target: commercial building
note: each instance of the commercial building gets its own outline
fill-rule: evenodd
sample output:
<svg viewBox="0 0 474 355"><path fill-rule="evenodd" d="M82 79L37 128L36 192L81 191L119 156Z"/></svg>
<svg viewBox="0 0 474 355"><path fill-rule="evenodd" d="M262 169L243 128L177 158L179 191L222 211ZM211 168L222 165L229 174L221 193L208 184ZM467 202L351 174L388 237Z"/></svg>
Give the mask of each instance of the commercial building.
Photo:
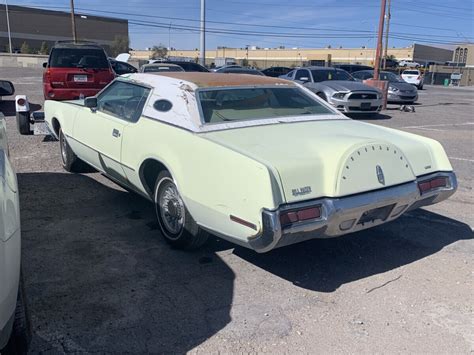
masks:
<svg viewBox="0 0 474 355"><path fill-rule="evenodd" d="M296 48L259 48L254 46L246 48L235 48L219 47L218 49L206 51L206 64L210 64L214 62L216 57L222 57L235 58L238 63L246 62L250 65L260 68L264 68L274 66L284 66L325 65L339 63L353 63L373 65L375 60L375 49L371 48L324 48L318 49ZM451 60L453 55L452 50L417 44L404 48L388 48L388 55L393 57L398 60L414 60L421 64L436 63L444 63ZM187 58L199 58L199 50L173 50L168 53L171 56ZM133 51L132 56L137 59L150 59L152 55L152 51Z"/></svg>
<svg viewBox="0 0 474 355"><path fill-rule="evenodd" d="M23 43L27 43L32 52L37 53L44 41L50 47L57 41L72 39L72 35L71 14L66 12L46 10L20 6L8 5L8 14L13 51L19 51ZM106 47L112 45L115 39L123 37L128 38L128 20L77 14L77 12L75 17L77 37L80 40L94 41ZM8 52L9 48L6 6L2 4L0 8L0 52Z"/></svg>
<svg viewBox="0 0 474 355"><path fill-rule="evenodd" d="M474 67L474 44L461 44L454 50L452 60L453 63L466 66L467 67Z"/></svg>

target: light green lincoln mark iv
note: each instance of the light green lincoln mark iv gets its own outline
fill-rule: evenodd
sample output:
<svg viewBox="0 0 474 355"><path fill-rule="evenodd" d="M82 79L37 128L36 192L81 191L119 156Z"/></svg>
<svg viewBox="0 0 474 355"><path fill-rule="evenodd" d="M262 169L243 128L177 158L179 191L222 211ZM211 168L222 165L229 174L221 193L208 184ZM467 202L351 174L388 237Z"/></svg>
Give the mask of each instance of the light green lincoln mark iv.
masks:
<svg viewBox="0 0 474 355"><path fill-rule="evenodd" d="M119 77L96 96L77 101L59 102L48 100L45 104L45 118L49 128L59 140L63 165L67 171L79 172L84 162L92 166L119 184L144 196L154 202L157 218L163 235L168 242L177 247L189 249L202 245L210 233L260 252L314 238L334 237L372 227L399 218L405 211L443 201L455 192L458 183L443 147L434 140L404 132L352 120L342 115L307 89L294 82L260 76L212 73L170 73L161 75L135 74Z"/></svg>

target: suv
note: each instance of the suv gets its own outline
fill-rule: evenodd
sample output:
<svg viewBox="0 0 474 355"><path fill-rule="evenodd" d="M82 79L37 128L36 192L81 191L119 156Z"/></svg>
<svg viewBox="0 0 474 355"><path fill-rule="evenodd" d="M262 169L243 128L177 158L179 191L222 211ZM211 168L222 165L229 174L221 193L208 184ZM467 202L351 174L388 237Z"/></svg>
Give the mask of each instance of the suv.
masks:
<svg viewBox="0 0 474 355"><path fill-rule="evenodd" d="M115 75L108 60L104 49L98 45L90 42L70 43L72 42L57 42L50 52L48 62L43 64L45 70L43 74L43 90L45 99L64 100L72 100L95 95L110 82L114 79Z"/></svg>

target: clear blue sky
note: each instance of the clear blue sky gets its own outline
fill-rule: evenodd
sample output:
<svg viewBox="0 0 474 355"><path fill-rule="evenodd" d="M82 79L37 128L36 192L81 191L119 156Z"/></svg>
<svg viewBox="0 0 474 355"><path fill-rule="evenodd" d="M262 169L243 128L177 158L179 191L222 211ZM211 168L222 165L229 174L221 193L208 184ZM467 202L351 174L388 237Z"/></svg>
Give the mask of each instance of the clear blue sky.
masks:
<svg viewBox="0 0 474 355"><path fill-rule="evenodd" d="M253 45L264 47L275 47L279 46L309 48L316 48L330 45L334 48L341 46L346 48L363 46L374 47L380 7L379 0L217 0L206 0L208 22L207 48L212 49L217 46L238 47ZM182 49L199 48L199 35L196 31L199 25L200 7L200 0L75 0L76 12L129 19L130 23L129 28L132 49L141 49L159 44ZM474 41L473 0L392 0L391 13L391 32L390 46L408 46L414 42L443 47L452 47L454 43ZM10 5L27 5L51 9L66 10L69 6L69 0L7 0Z"/></svg>

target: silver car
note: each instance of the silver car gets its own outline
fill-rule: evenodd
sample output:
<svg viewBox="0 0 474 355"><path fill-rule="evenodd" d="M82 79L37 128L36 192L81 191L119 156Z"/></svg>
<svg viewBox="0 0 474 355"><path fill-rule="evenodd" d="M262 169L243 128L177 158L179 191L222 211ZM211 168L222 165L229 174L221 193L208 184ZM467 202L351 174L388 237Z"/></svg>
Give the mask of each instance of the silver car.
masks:
<svg viewBox="0 0 474 355"><path fill-rule="evenodd" d="M418 91L416 87L404 81L400 76L395 74L391 72L382 71L380 74L380 80L385 80L389 82L387 102L392 103L415 103L418 99ZM364 80L368 79L373 78L373 70L365 70L352 73L353 77L357 80Z"/></svg>
<svg viewBox="0 0 474 355"><path fill-rule="evenodd" d="M342 69L321 67L307 67L303 68L298 68L279 78L298 81L340 111L347 113L375 113L380 111L382 107L382 93L377 89L354 80L349 73Z"/></svg>

